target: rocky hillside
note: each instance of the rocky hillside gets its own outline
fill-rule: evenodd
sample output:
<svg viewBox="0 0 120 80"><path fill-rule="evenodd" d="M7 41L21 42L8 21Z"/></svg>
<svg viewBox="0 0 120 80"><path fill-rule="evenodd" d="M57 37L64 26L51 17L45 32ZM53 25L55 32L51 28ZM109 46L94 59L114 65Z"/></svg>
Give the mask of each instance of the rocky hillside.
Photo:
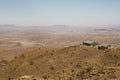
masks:
<svg viewBox="0 0 120 80"><path fill-rule="evenodd" d="M21 55L15 57L15 59L13 60L5 66L0 69L0 80L84 80L88 79L93 80L101 80L120 79L120 48L111 48L104 50L100 50L93 47L85 46L81 45L77 45L75 46L68 47L61 49L47 49L39 48L32 51L28 51L25 53Z"/></svg>

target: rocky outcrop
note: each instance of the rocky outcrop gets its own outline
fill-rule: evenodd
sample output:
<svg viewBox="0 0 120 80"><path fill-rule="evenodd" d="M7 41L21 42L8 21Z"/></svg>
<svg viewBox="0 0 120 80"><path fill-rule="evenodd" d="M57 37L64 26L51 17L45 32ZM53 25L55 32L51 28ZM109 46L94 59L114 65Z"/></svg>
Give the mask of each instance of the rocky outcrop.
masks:
<svg viewBox="0 0 120 80"><path fill-rule="evenodd" d="M89 80L115 80L120 79L120 48L115 48L117 49L111 48L103 50L100 50L92 47L80 45L76 45L76 46L67 47L59 50L55 49L45 49L39 48L32 51L29 51L24 54L22 54L18 56L13 60L5 66L0 71L0 80Z"/></svg>

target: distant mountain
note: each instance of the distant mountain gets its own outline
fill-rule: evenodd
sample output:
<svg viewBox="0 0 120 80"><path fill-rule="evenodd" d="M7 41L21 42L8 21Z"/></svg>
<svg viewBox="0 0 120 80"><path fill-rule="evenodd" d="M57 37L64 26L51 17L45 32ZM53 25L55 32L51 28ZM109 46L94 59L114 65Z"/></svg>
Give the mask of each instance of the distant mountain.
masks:
<svg viewBox="0 0 120 80"><path fill-rule="evenodd" d="M9 33L21 31L26 32L39 32L39 31L44 33L48 32L46 33L53 32L51 33L58 32L70 32L68 33L72 32L70 33L74 32L87 31L95 30L93 31L120 31L120 25L119 24L117 25L100 25L86 26L77 26L63 25L56 25L42 26L31 26L25 27L13 25L0 25L0 34L4 34Z"/></svg>
<svg viewBox="0 0 120 80"><path fill-rule="evenodd" d="M19 26L13 25L0 25L0 34L4 34L16 32L21 30L23 29Z"/></svg>

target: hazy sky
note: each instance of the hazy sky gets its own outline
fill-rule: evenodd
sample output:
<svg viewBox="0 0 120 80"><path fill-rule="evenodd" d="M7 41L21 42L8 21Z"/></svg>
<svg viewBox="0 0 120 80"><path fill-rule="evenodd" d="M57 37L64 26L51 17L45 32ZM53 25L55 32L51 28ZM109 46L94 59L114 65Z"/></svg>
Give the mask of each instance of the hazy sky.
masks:
<svg viewBox="0 0 120 80"><path fill-rule="evenodd" d="M58 24L67 25L84 25L88 24L92 25L101 24L120 24L120 0L0 0L0 24L8 24L25 25L54 25Z"/></svg>

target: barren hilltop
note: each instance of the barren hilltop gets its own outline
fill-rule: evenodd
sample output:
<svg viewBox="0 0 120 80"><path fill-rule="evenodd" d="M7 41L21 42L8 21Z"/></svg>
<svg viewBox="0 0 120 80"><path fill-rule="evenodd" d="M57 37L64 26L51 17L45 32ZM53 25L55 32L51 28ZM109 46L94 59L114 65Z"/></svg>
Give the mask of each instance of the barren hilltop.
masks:
<svg viewBox="0 0 120 80"><path fill-rule="evenodd" d="M40 48L30 51L25 52L25 53L15 57L14 59L0 70L1 74L0 72L1 79L0 80L84 80L88 79L93 80L110 80L114 79L119 80L120 78L120 48L111 48L103 50L98 49L94 47L87 46L81 45L75 45L77 46L73 46L60 49L56 49Z"/></svg>

